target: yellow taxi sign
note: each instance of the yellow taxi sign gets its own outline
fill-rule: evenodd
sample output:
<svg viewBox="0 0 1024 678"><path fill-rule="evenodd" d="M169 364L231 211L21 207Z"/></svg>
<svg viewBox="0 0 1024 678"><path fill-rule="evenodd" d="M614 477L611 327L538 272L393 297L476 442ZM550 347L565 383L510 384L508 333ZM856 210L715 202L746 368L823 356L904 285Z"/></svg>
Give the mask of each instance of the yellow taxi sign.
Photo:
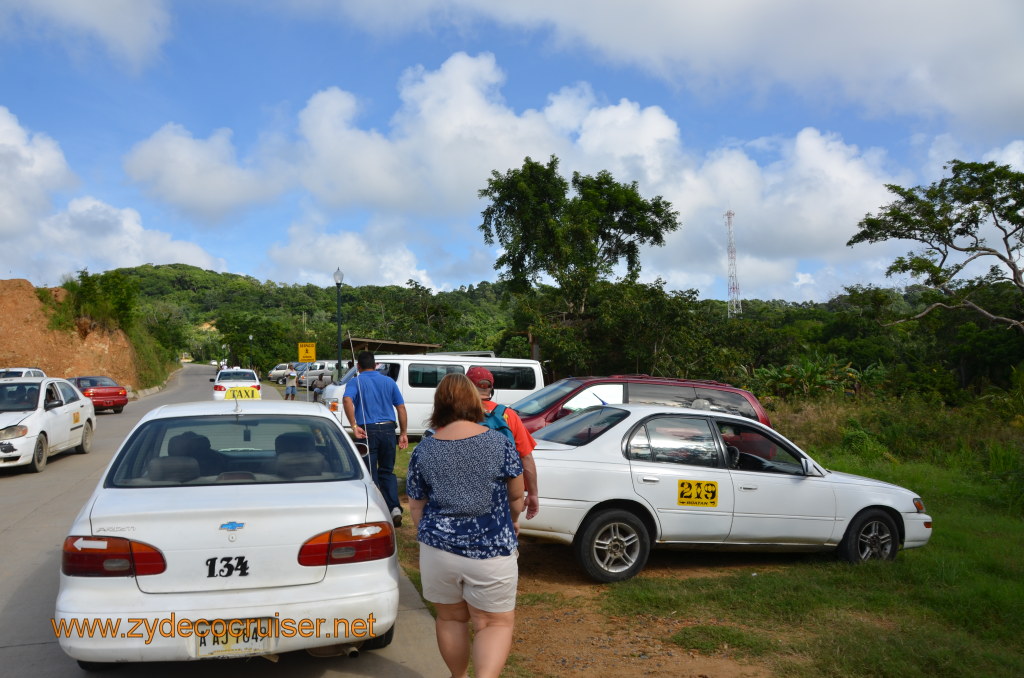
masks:
<svg viewBox="0 0 1024 678"><path fill-rule="evenodd" d="M232 387L227 389L225 395L225 399L261 399L261 395L258 389L251 387Z"/></svg>
<svg viewBox="0 0 1024 678"><path fill-rule="evenodd" d="M298 362L314 362L316 359L316 343L298 343Z"/></svg>

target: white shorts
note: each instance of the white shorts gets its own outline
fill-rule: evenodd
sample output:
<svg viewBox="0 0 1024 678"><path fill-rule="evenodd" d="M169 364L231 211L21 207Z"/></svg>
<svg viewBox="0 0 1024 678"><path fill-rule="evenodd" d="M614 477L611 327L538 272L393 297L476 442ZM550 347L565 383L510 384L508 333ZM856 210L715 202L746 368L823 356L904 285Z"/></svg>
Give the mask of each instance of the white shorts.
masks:
<svg viewBox="0 0 1024 678"><path fill-rule="evenodd" d="M432 603L455 604L464 601L475 608L487 612L496 613L514 611L518 578L518 551L508 556L501 556L485 559L474 559L453 554L419 542L419 561L424 598Z"/></svg>

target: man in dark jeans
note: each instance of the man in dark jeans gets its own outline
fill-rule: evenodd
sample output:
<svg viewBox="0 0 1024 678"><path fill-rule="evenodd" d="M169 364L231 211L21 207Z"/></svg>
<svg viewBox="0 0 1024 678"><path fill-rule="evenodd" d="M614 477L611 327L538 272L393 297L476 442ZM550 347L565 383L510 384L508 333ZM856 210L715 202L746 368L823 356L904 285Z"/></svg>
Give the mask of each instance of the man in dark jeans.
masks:
<svg viewBox="0 0 1024 678"><path fill-rule="evenodd" d="M343 398L343 407L356 439L365 439L369 449L368 465L372 476L383 496L396 526L402 523L402 511L398 497L397 480L394 471L396 456L396 414L399 431L397 446L403 450L408 447L407 424L407 413L403 398L395 381L377 371L374 353L364 350L357 357L357 376L348 382Z"/></svg>

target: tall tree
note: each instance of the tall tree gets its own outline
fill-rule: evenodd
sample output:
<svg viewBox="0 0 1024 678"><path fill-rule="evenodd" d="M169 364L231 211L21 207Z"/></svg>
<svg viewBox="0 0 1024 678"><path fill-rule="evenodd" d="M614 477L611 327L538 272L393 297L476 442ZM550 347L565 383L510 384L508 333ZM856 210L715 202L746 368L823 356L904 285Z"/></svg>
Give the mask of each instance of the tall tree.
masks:
<svg viewBox="0 0 1024 678"><path fill-rule="evenodd" d="M868 214L859 224L860 231L849 240L848 246L892 240L912 240L923 246L897 259L888 267L887 274L907 273L943 295L912 318L920 318L939 308L968 308L995 322L1024 331L1024 319L1000 315L980 304L972 293L998 281L1011 282L1020 297L1024 297L1024 271L1020 258L1024 249L1024 173L1013 171L1009 166L993 163L972 163L952 160L945 167L951 174L927 187L904 188L896 185L887 185L888 190L899 198L874 215ZM987 275L968 280L962 278L971 265L980 261L992 264Z"/></svg>
<svg viewBox="0 0 1024 678"><path fill-rule="evenodd" d="M486 188L479 190L479 196L491 200L482 213L483 222L480 226L487 244L499 243L503 251L494 264L514 292L527 292L537 282L541 274L548 274L562 291L568 314L575 316L585 312L589 293L596 282L610 276L615 266L625 260L627 280L635 280L640 268L639 252L642 245L663 246L665 235L679 228L678 213L660 195L648 200L641 196L636 182L626 184L617 182L607 170L591 176L574 172L571 183L574 195L569 195L569 183L558 172L558 158L553 155L545 166L526 157L521 168L509 170L503 174L493 170Z"/></svg>

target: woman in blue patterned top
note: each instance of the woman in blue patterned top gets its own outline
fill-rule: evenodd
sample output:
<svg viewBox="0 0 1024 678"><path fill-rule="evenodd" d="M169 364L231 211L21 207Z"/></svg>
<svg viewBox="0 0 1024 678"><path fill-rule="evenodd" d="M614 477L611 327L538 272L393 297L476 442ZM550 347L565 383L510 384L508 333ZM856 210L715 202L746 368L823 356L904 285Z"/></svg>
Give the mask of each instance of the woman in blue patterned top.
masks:
<svg viewBox="0 0 1024 678"><path fill-rule="evenodd" d="M473 624L472 656L476 678L498 678L511 649L518 573L518 519L524 504L524 486L521 461L513 443L503 434L476 423L485 419L479 396L473 383L462 373L450 373L443 378L436 389L431 423L435 435L423 439L414 451L409 463L406 489L420 547L420 566L424 597L436 606L436 634L440 652L454 678L466 678L471 650L469 622Z"/></svg>

